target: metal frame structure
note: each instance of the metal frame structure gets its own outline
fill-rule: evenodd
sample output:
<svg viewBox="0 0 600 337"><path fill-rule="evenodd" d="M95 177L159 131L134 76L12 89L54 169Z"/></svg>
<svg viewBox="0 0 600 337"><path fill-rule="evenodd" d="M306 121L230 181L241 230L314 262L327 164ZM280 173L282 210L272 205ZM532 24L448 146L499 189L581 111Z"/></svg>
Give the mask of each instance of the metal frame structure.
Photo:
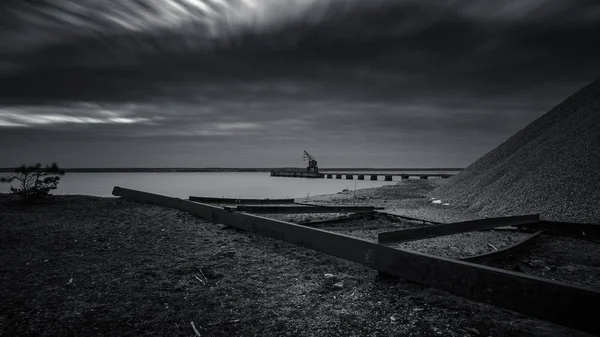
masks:
<svg viewBox="0 0 600 337"><path fill-rule="evenodd" d="M597 324L597 313L594 309L600 302L600 291L587 287L579 286L462 261L399 249L349 236L241 212L228 210L219 207L161 195L115 187L112 194L130 200L159 205L185 211L213 222L256 233L268 237L284 241L361 264L398 278L442 290L460 296L511 310L593 334L600 334L600 324Z"/></svg>

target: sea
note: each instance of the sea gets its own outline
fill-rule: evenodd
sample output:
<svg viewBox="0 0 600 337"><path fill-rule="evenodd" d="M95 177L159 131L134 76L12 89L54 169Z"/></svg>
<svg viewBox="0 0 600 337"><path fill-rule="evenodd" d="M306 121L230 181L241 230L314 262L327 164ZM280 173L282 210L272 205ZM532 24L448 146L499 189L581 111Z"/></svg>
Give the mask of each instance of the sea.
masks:
<svg viewBox="0 0 600 337"><path fill-rule="evenodd" d="M57 189L51 193L58 195L87 195L105 197L111 196L112 190L115 186L182 198L186 198L190 196L237 198L303 198L318 195L338 193L345 189L349 190L378 187L398 183L398 181L373 181L368 180L324 179L291 178L285 177L271 177L269 172L199 172L185 173L179 172L109 173L77 173L67 172L61 179ZM0 188L0 193L9 193L9 184L1 183ZM395 180L401 177L394 177Z"/></svg>

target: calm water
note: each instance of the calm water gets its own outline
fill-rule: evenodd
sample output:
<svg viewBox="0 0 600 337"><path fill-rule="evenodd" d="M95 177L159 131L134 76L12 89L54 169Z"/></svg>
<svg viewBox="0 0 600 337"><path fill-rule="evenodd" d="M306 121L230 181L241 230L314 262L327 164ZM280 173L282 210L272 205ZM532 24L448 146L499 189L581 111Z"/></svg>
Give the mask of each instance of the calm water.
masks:
<svg viewBox="0 0 600 337"><path fill-rule="evenodd" d="M185 198L191 196L229 197L252 198L297 198L316 195L336 193L345 189L353 190L356 184L356 189L375 187L397 183L396 182L323 179L311 179L276 177L271 177L268 172L250 173L243 172L227 173L203 173L68 173L62 177L57 190L52 194L71 194L101 196L111 196L112 188L117 186L177 197ZM8 184L0 184L0 192L5 193L9 191Z"/></svg>

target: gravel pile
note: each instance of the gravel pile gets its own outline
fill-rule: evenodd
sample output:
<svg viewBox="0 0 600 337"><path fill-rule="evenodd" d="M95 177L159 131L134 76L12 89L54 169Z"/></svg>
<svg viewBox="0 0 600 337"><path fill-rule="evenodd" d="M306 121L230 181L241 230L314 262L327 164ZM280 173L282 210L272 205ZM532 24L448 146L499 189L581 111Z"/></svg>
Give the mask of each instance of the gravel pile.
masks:
<svg viewBox="0 0 600 337"><path fill-rule="evenodd" d="M600 80L596 80L535 121L474 163L447 183L431 191L430 196L457 206L465 206L483 216L495 216L540 213L545 220L585 223L600 223L600 131Z"/></svg>

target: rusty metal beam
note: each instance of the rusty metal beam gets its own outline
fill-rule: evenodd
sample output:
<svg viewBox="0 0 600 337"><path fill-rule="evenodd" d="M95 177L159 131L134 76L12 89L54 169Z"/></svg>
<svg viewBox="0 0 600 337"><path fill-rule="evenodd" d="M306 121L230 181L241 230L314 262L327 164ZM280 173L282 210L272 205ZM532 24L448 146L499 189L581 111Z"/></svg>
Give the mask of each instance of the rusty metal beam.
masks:
<svg viewBox="0 0 600 337"><path fill-rule="evenodd" d="M332 219L321 220L307 221L299 222L298 224L311 227L314 226L324 224L330 224L344 222L367 217L377 216L377 213L373 211L374 212L361 212L353 214L348 216L340 217Z"/></svg>
<svg viewBox="0 0 600 337"><path fill-rule="evenodd" d="M459 260L466 261L475 263L490 262L500 260L517 253L521 251L529 245L534 239L538 237L546 231L542 230L532 234L523 240L514 244L490 253L477 255L465 258Z"/></svg>
<svg viewBox="0 0 600 337"><path fill-rule="evenodd" d="M587 287L577 286L542 278L466 262L398 249L353 237L250 214L226 210L220 207L149 193L115 187L112 194L126 199L160 205L182 210L216 223L220 223L291 243L361 264L401 279L425 285L478 301L494 305L593 334L600 334L600 324L597 324L597 312L589 309L597 307L600 302L600 291Z"/></svg>
<svg viewBox="0 0 600 337"><path fill-rule="evenodd" d="M225 207L229 210L253 213L272 214L282 214L305 213L344 213L367 212L372 212L378 209L383 209L370 206L280 206L282 207L274 206L239 206L235 207Z"/></svg>
<svg viewBox="0 0 600 337"><path fill-rule="evenodd" d="M407 216L390 213L379 211L376 212L390 218L394 218L411 221L417 222L421 222L425 224L428 223L436 225L442 224L444 223L433 221L417 218L409 217Z"/></svg>
<svg viewBox="0 0 600 337"><path fill-rule="evenodd" d="M227 198L205 197L190 196L189 199L191 201L204 203L225 204L250 204L254 205L267 204L294 204L295 200L293 199L257 199Z"/></svg>
<svg viewBox="0 0 600 337"><path fill-rule="evenodd" d="M548 234L572 237L590 240L595 240L600 239L600 225L596 224L574 223L543 221L524 225L518 227L536 230L545 230Z"/></svg>
<svg viewBox="0 0 600 337"><path fill-rule="evenodd" d="M396 231L382 233L378 234L378 243L404 242L462 233L479 230L491 229L496 227L521 225L539 222L539 214L531 215L493 218L452 223L423 227L414 228Z"/></svg>

